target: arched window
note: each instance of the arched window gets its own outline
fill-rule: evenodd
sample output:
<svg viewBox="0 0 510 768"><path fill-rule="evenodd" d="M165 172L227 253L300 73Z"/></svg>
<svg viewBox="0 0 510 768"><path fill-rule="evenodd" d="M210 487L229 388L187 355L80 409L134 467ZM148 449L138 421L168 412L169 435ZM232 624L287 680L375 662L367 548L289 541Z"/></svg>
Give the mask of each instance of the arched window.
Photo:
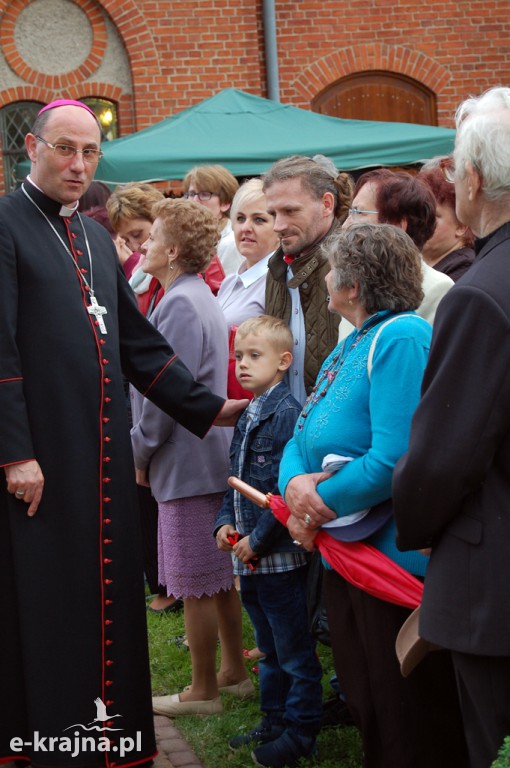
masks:
<svg viewBox="0 0 510 768"><path fill-rule="evenodd" d="M20 174L15 171L19 161L28 160L24 142L25 135L30 131L38 112L43 105L36 102L15 102L5 107L0 110L0 131L2 139L2 145L4 176L5 190L12 191L24 177L25 173Z"/></svg>
<svg viewBox="0 0 510 768"><path fill-rule="evenodd" d="M28 159L24 142L25 135L30 131L37 115L43 104L35 102L17 102L0 109L0 131L2 139L4 178L5 188L7 192L15 189L26 176ZM85 103L94 111L102 129L102 142L117 138L118 125L116 104L106 99L89 97L85 97L80 100ZM17 165L25 160L22 166Z"/></svg>
<svg viewBox="0 0 510 768"><path fill-rule="evenodd" d="M373 70L354 74L341 79L330 85L313 99L312 110L326 115L349 119L357 119L437 125L437 110L435 94L420 82L406 76L384 71Z"/></svg>
<svg viewBox="0 0 510 768"><path fill-rule="evenodd" d="M102 98L88 97L80 99L94 111L102 130L102 139L107 141L118 138L118 129L117 108L114 102Z"/></svg>

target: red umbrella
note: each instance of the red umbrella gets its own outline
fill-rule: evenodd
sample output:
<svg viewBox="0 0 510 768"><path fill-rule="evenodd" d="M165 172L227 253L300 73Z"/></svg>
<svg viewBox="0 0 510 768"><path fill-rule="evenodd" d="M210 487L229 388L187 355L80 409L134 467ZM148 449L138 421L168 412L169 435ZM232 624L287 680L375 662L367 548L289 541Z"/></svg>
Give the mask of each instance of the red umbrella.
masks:
<svg viewBox="0 0 510 768"><path fill-rule="evenodd" d="M332 537L323 529L318 532L315 542L325 560L348 581L357 587L378 598L414 610L421 602L423 587L422 582L374 547L364 542L342 542ZM228 481L230 485L262 508L270 508L274 515L284 526L291 512L280 495L264 494L238 478L230 477Z"/></svg>

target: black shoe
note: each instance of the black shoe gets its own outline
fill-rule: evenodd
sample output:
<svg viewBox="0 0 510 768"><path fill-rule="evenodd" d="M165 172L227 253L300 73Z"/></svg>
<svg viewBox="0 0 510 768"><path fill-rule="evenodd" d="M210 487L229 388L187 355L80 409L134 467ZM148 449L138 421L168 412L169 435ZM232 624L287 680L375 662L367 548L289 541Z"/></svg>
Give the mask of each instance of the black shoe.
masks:
<svg viewBox="0 0 510 768"><path fill-rule="evenodd" d="M299 735L287 728L280 737L267 743L262 744L254 749L251 755L254 763L263 768L295 768L298 762L302 758L311 758L316 754L315 737L308 737Z"/></svg>
<svg viewBox="0 0 510 768"><path fill-rule="evenodd" d="M321 728L332 727L341 725L346 726L354 724L350 711L346 703L342 698L337 696L327 701L323 702L323 710L321 720Z"/></svg>
<svg viewBox="0 0 510 768"><path fill-rule="evenodd" d="M146 610L151 613L158 614L174 613L178 612L183 609L183 601L180 597L168 606L164 608L160 609L155 609L148 605Z"/></svg>
<svg viewBox="0 0 510 768"><path fill-rule="evenodd" d="M284 726L271 723L266 717L256 727L247 733L236 736L229 740L229 748L234 750L246 745L264 744L278 738L284 731Z"/></svg>

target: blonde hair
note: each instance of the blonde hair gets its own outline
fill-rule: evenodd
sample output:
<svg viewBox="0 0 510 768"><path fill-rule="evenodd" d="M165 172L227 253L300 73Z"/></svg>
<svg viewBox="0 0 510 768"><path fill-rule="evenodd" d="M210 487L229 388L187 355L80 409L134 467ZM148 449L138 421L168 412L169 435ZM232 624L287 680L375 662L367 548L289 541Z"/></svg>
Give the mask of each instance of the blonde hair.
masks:
<svg viewBox="0 0 510 768"><path fill-rule="evenodd" d="M112 226L117 231L121 221L140 218L151 222L153 221L152 210L155 204L165 199L163 193L149 183L137 182L133 182L125 185L121 185L116 188L106 202L106 206Z"/></svg>
<svg viewBox="0 0 510 768"><path fill-rule="evenodd" d="M192 168L186 175L183 181L184 191L187 192L192 184L198 188L197 191L206 191L218 195L221 205L229 204L230 207L234 196L239 187L239 184L235 177L224 167L220 165L205 165ZM222 215L226 216L229 214L225 213Z"/></svg>
<svg viewBox="0 0 510 768"><path fill-rule="evenodd" d="M265 196L263 190L262 180L259 178L252 178L243 183L236 192L231 205L230 214L232 220L235 220L238 211L244 206L262 199L264 209L266 209Z"/></svg>
<svg viewBox="0 0 510 768"><path fill-rule="evenodd" d="M282 353L288 351L292 353L293 347L293 336L287 323L282 319L267 315L261 315L247 319L237 327L236 338L244 338L250 334L263 336L277 351Z"/></svg>
<svg viewBox="0 0 510 768"><path fill-rule="evenodd" d="M209 209L199 204L182 198L176 199L164 199L156 203L152 209L152 220L159 219L161 223L162 234L166 245L176 245L178 249L177 263L185 272L194 274L205 270L209 265L215 253L220 234L220 226L219 222Z"/></svg>

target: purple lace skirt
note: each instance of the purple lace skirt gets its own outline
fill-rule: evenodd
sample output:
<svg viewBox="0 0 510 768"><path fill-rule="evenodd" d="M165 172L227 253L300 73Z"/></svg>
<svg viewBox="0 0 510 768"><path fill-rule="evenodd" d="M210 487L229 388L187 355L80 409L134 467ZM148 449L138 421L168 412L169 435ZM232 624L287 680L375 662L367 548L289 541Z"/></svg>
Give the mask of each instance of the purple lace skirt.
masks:
<svg viewBox="0 0 510 768"><path fill-rule="evenodd" d="M229 590L233 585L233 572L231 554L218 550L213 534L215 519L223 499L223 492L158 503L158 560L159 582L166 586L167 594L178 598L210 596L222 590Z"/></svg>

